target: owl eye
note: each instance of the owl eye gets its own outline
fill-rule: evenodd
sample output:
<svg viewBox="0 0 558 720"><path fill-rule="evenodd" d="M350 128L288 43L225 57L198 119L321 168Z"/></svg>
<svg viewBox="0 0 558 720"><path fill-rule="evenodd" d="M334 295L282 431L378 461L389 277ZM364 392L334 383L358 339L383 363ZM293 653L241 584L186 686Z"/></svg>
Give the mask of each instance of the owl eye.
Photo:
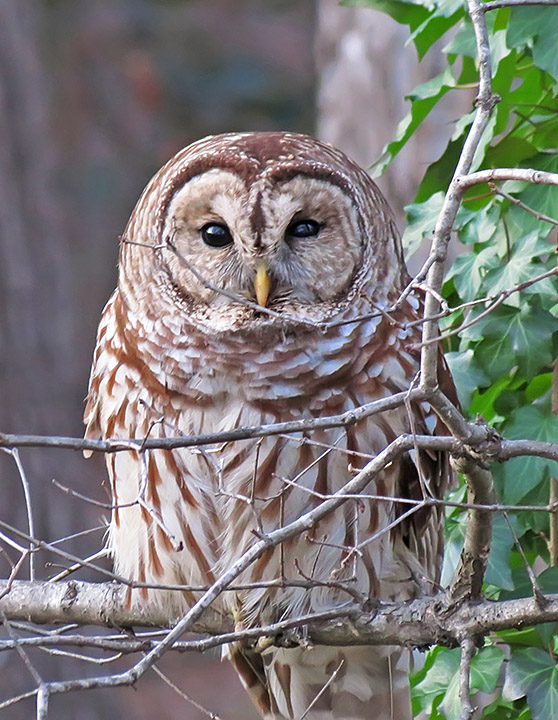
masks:
<svg viewBox="0 0 558 720"><path fill-rule="evenodd" d="M201 228L200 233L205 244L211 247L220 248L224 247L232 243L233 239L230 231L225 224L217 223L209 223Z"/></svg>
<svg viewBox="0 0 558 720"><path fill-rule="evenodd" d="M304 219L302 220L293 221L287 228L286 233L287 237L302 238L316 237L319 234L321 227L320 223L312 219Z"/></svg>

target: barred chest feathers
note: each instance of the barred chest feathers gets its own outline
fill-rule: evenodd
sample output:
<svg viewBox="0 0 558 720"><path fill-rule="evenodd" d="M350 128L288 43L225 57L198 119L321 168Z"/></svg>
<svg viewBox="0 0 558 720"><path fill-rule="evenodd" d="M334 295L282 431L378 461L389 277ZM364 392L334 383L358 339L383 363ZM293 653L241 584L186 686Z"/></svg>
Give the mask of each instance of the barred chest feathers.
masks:
<svg viewBox="0 0 558 720"><path fill-rule="evenodd" d="M107 304L99 326L85 414L86 438L162 438L198 435L286 421L337 415L411 387L418 370L419 302L412 294L400 300L409 280L391 210L372 179L339 150L306 136L289 133L233 133L205 138L180 151L149 182L130 217L120 248L118 288ZM403 432L434 433L445 431L426 404L414 403L340 427L169 450L141 448L106 455L113 505L108 542L117 573L139 585L128 594L130 603L157 603L171 620L183 614L212 582L264 533L292 522L344 486L357 470ZM435 590L442 554L442 518L437 506L412 506L427 491L440 498L452 477L445 455L412 452L398 458L371 480L364 495L350 499L314 527L264 554L235 581L237 590L222 593L218 607L242 626L335 607L359 595L401 600ZM326 690L306 720L352 719L411 720L406 651L393 648L268 649L261 653L239 644L228 649L231 661L265 719L283 720L301 717L324 686ZM441 363L440 382L452 388L451 378Z"/></svg>

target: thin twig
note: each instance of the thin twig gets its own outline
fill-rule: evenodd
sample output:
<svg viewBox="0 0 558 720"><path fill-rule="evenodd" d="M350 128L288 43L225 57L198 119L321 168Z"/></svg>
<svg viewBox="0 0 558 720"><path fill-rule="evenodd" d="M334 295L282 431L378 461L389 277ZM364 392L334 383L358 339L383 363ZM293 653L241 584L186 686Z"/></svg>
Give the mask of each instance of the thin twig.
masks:
<svg viewBox="0 0 558 720"><path fill-rule="evenodd" d="M35 536L33 511L29 483L17 448L8 449L6 448L0 448L1 449L12 456L16 465L18 473L22 486L24 497L28 522L28 533L31 537ZM29 558L29 576L32 582L35 578L35 561L34 554L30 546Z"/></svg>
<svg viewBox="0 0 558 720"><path fill-rule="evenodd" d="M557 0L491 0L482 4L482 8L483 12L499 9L505 7L537 6L554 6L558 5Z"/></svg>
<svg viewBox="0 0 558 720"><path fill-rule="evenodd" d="M332 673L330 677L317 694L300 717L300 720L304 720L308 715L310 711L316 704L327 689L335 680L337 676L342 668L345 662L344 658Z"/></svg>
<svg viewBox="0 0 558 720"><path fill-rule="evenodd" d="M401 392L390 396L376 400L338 415L254 426L237 428L228 431L191 436L180 436L172 438L124 439L92 440L81 438L0 433L0 447L52 447L61 449L86 450L105 453L122 452L131 450L152 449L173 449L226 443L242 440L279 435L351 426L366 418L402 406L408 392ZM422 401L426 396L422 390L416 389L411 394L413 400Z"/></svg>
<svg viewBox="0 0 558 720"><path fill-rule="evenodd" d="M495 183L489 182L488 185L493 193L500 196L524 210L540 221L546 222L555 226L558 226L558 220L550 217L533 209L521 201L520 199L513 196L499 188ZM558 2L555 3L558 7Z"/></svg>
<svg viewBox="0 0 558 720"><path fill-rule="evenodd" d="M491 313L513 294L526 289L545 279L558 275L558 268L555 267L535 277L518 284L512 288L504 289L494 296L490 298L483 299L483 302L490 302L490 305L478 315L454 329L440 334L435 338L431 339L428 344L438 343L450 337L460 334L464 330L475 325ZM418 349L425 346L424 342L414 344L413 348Z"/></svg>
<svg viewBox="0 0 558 720"><path fill-rule="evenodd" d="M541 607L545 607L547 600L541 589L537 579L531 566L528 561L520 541L514 528L508 517L507 513L502 513L507 524L517 549L520 555L531 584L534 600Z"/></svg>
<svg viewBox="0 0 558 720"><path fill-rule="evenodd" d="M34 666L24 648L16 643L15 648L26 668L36 684L42 683L42 679L38 671ZM2 613L1 617L3 625L7 633L12 640L16 640L16 637L6 616Z"/></svg>
<svg viewBox="0 0 558 720"><path fill-rule="evenodd" d="M57 582L68 577L68 576L84 566L84 564L104 557L108 557L110 553L107 548L102 548L102 549L88 556L82 561L75 563L49 579L49 582Z"/></svg>
<svg viewBox="0 0 558 720"><path fill-rule="evenodd" d="M286 313L278 312L254 302L235 293L220 287L208 280L190 263L178 249L174 242L174 237L166 237L166 246L177 258L182 265L188 269L203 286L219 294L260 314L264 314L272 318L297 324L306 325L316 329L322 329L322 324L300 317L291 316Z"/></svg>
<svg viewBox="0 0 558 720"><path fill-rule="evenodd" d="M8 699L8 700L0 702L0 710L4 709L23 700L30 698L36 695L39 689L35 689L30 691L29 691Z"/></svg>
<svg viewBox="0 0 558 720"><path fill-rule="evenodd" d="M195 700L189 695L175 684L172 680L157 667L157 665L153 665L152 670L159 676L162 681L176 693L203 714L214 720L220 720L220 716L206 708Z"/></svg>

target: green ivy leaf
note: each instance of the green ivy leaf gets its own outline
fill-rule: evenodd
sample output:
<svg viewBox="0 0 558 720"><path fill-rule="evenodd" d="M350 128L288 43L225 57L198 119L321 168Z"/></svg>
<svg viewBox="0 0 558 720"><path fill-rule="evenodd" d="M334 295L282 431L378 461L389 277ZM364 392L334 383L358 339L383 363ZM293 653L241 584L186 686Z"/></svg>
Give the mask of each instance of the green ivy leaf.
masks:
<svg viewBox="0 0 558 720"><path fill-rule="evenodd" d="M524 190L517 195L522 202L533 210L546 215L558 221L558 190L557 186L527 184ZM524 232L532 231L543 237L547 236L551 228L549 224L543 223L537 218L520 208L515 206L510 209L510 217L520 224ZM529 160L530 167L541 170L554 173L558 172L558 154L541 154ZM545 250L548 252L552 249L547 245ZM556 144L556 135L554 140Z"/></svg>
<svg viewBox="0 0 558 720"><path fill-rule="evenodd" d="M518 707L519 703L517 702L504 701L500 698L483 710L482 720L531 720L531 715L527 707L522 708Z"/></svg>
<svg viewBox="0 0 558 720"><path fill-rule="evenodd" d="M517 7L512 9L507 34L507 41L510 47L531 47L533 58L538 67L542 68L558 80L558 54L556 50L556 29L558 25L558 8L552 7L539 7L535 13L529 7Z"/></svg>
<svg viewBox="0 0 558 720"><path fill-rule="evenodd" d="M513 458L503 466L503 475L504 479L503 498L505 503L516 504L549 473L558 474L558 462L531 456ZM510 439L527 439L548 442L555 442L558 435L558 416L551 413L549 409L546 413L539 406L529 405L520 408L513 416L510 422L505 425L504 432L505 436Z"/></svg>
<svg viewBox="0 0 558 720"><path fill-rule="evenodd" d="M473 659L471 665L471 688L474 690L491 693L495 690L499 679L501 670L505 657L503 652L499 648L492 646L482 647Z"/></svg>
<svg viewBox="0 0 558 720"><path fill-rule="evenodd" d="M536 264L532 261L541 256L548 255L551 249L548 243L540 239L539 233L535 231L525 237L513 247L510 257L502 267L492 269L488 271L483 279L482 284L494 295L518 285L526 281L531 280L542 274L547 269L540 264ZM541 281L532 287L537 294L545 293L556 298L556 289L551 281ZM506 298L505 304L518 307L522 304L520 293L516 292Z"/></svg>
<svg viewBox="0 0 558 720"><path fill-rule="evenodd" d="M469 408L469 412L472 417L479 415L486 421L490 423L494 423L498 417L499 413L494 406L501 394L512 384L512 374L501 377L484 392L477 391L474 395Z"/></svg>
<svg viewBox="0 0 558 720"><path fill-rule="evenodd" d="M413 31L409 39L413 41L417 50L419 60L421 60L434 43L464 16L464 8L462 2L452 2L441 4L433 14L432 14Z"/></svg>
<svg viewBox="0 0 558 720"><path fill-rule="evenodd" d="M493 202L479 210L474 212L470 222L466 223L459 232L459 239L462 244L475 245L487 243L494 235L500 221L501 209L501 205Z"/></svg>
<svg viewBox="0 0 558 720"><path fill-rule="evenodd" d="M457 140L450 140L441 156L433 163L428 168L421 182L415 198L415 203L423 202L429 199L433 195L441 192L445 193L453 175L464 143L464 136L460 136Z"/></svg>
<svg viewBox="0 0 558 720"><path fill-rule="evenodd" d="M513 648L507 670L504 688L504 696L508 699L516 699L526 695L533 720L547 720L558 717L558 667L552 657L547 653L537 648Z"/></svg>
<svg viewBox="0 0 558 720"><path fill-rule="evenodd" d="M403 248L405 248L407 257L411 256L419 248L423 241L425 235L431 235L433 232L444 201L444 194L440 192L430 197L427 201L406 206L405 209L407 225L402 237Z"/></svg>
<svg viewBox="0 0 558 720"><path fill-rule="evenodd" d="M537 578L540 587L543 593L548 594L553 594L558 592L558 567L550 567L541 573ZM557 623L548 622L536 626L536 631L545 647L550 651L554 649L553 646L556 640L558 625Z"/></svg>
<svg viewBox="0 0 558 720"><path fill-rule="evenodd" d="M420 707L428 713L432 712L434 706L438 704L439 700L446 695L450 684L455 675L459 673L460 657L460 649L455 649L437 648L434 654L434 661L430 669L424 679L415 686L415 695L418 699L420 703Z"/></svg>
<svg viewBox="0 0 558 720"><path fill-rule="evenodd" d="M450 352L445 354L448 364L458 391L458 395L461 406L465 409L469 406L472 397L475 391L479 388L489 384L489 379L487 375L477 363L472 349L468 349L460 352Z"/></svg>
<svg viewBox="0 0 558 720"><path fill-rule="evenodd" d="M510 646L516 646L523 647L536 646L542 649L544 649L534 627L531 627L518 630L514 629L505 630L496 632L497 637Z"/></svg>
<svg viewBox="0 0 558 720"><path fill-rule="evenodd" d="M453 37L448 44L444 47L443 52L451 56L463 56L472 58L476 58L476 40L472 23L469 17L466 17Z"/></svg>
<svg viewBox="0 0 558 720"><path fill-rule="evenodd" d="M419 702L419 707L428 713L432 713L437 706L447 720L457 720L461 713L461 704L459 696L459 683L460 649L437 648L429 654L430 667L424 678L415 686L414 691L415 696ZM481 649L473 659L471 665L471 689L473 693L478 691L493 692L498 681L504 659L504 654L500 649L490 646Z"/></svg>
<svg viewBox="0 0 558 720"><path fill-rule="evenodd" d="M522 164L536 154L536 148L533 143L523 138L517 137L515 133L510 133L502 138L499 142L487 150L486 157L487 164L491 167L514 167ZM525 162L526 166L531 163Z"/></svg>
<svg viewBox="0 0 558 720"><path fill-rule="evenodd" d="M407 98L412 101L411 111L398 125L395 139L385 147L380 157L372 166L372 176L376 177L380 175L405 145L410 138L441 97L447 93L449 89L455 86L455 79L451 70L448 66L443 72L431 80L419 86L412 91Z"/></svg>
<svg viewBox="0 0 558 720"><path fill-rule="evenodd" d="M456 521L448 522L446 528L444 554L440 582L441 586L445 588L449 586L454 575L464 543L466 517L464 513L457 517Z"/></svg>
<svg viewBox="0 0 558 720"><path fill-rule="evenodd" d="M391 17L398 23L407 25L413 30L423 23L431 15L432 5L429 1L424 3L401 0L343 0L340 4L348 6L369 7L383 12Z"/></svg>
<svg viewBox="0 0 558 720"><path fill-rule="evenodd" d="M474 347L475 354L479 363L493 382L501 376L507 374L516 366L523 377L528 380L539 374L552 359L552 346L550 340L553 334L558 331L558 325L555 318L547 311L537 306L531 306L525 301L520 309L502 305L485 318L463 331L463 339L468 340L481 340Z"/></svg>
<svg viewBox="0 0 558 720"><path fill-rule="evenodd" d="M492 268L495 268L498 263L497 254L497 250L493 245L489 245L481 250L477 253L465 253L457 257L449 271L446 279L453 278L455 287L460 297L464 302L468 302L478 297L479 292L483 284L485 274Z"/></svg>
<svg viewBox="0 0 558 720"><path fill-rule="evenodd" d="M491 335L478 345L476 352L478 360L491 380L495 380L501 375L509 372L515 367L516 355L513 350L511 340L508 335L501 336L497 335Z"/></svg>
<svg viewBox="0 0 558 720"><path fill-rule="evenodd" d="M552 383L552 378L553 376L552 371L535 376L525 390L525 398L528 403L532 403L546 393L550 391Z"/></svg>

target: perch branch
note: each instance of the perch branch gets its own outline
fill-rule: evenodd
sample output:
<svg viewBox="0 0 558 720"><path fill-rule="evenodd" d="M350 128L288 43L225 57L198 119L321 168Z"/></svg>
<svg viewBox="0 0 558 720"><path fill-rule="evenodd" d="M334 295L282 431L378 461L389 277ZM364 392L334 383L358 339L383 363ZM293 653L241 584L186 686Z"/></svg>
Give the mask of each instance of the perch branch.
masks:
<svg viewBox="0 0 558 720"><path fill-rule="evenodd" d="M558 621L558 594L547 594L543 608L533 597L501 601L483 601L456 604L449 602L446 594L395 603L381 603L369 611L359 604L351 603L326 613L306 616L276 624L233 632L233 619L208 612L190 625L189 630L199 633L210 633L212 637L178 643L178 650L200 651L229 642L276 636L280 645L282 635L292 628L305 626L309 640L316 645L394 645L423 648L433 644L456 647L465 636L475 637L516 627L519 617L523 627ZM72 623L109 627L165 627L168 620L157 608L126 608L125 587L112 583L96 583L65 581L56 584L14 581L11 593L0 600L0 610L11 620L24 619L35 623L64 624ZM161 643L127 636L121 640L106 638L106 649L112 651L144 651ZM83 647L101 647L104 639L68 636L68 644L78 644ZM57 644L50 634L44 645ZM7 581L0 581L1 589ZM40 644L38 639L29 644ZM59 643L65 644L62 635Z"/></svg>

